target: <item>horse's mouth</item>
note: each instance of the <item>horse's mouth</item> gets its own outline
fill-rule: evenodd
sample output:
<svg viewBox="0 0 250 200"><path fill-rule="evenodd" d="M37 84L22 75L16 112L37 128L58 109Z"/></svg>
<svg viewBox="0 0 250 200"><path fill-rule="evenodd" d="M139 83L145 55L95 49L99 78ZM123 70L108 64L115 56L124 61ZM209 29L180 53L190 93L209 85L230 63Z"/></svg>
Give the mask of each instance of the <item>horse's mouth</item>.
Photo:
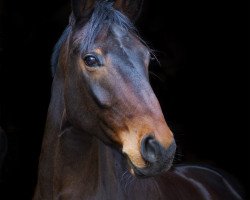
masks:
<svg viewBox="0 0 250 200"><path fill-rule="evenodd" d="M172 165L174 158L174 153L171 157L164 161L158 161L154 163L150 163L146 162L146 166L144 168L140 168L134 165L129 158L128 156L127 158L128 166L129 170L132 175L137 177L140 178L145 178L155 176L163 173L168 171L172 166Z"/></svg>

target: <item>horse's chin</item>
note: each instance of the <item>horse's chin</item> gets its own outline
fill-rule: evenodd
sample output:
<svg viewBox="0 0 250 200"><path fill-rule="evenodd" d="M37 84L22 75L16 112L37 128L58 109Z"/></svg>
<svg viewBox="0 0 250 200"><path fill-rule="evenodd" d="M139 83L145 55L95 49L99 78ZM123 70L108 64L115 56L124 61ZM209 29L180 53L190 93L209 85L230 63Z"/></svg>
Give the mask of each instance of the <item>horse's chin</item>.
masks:
<svg viewBox="0 0 250 200"><path fill-rule="evenodd" d="M147 178L159 175L165 173L171 169L174 157L172 158L171 158L166 162L164 162L164 164L155 163L153 164L147 164L147 166L143 168L136 167L130 160L128 157L128 169L131 174L136 177L141 178Z"/></svg>

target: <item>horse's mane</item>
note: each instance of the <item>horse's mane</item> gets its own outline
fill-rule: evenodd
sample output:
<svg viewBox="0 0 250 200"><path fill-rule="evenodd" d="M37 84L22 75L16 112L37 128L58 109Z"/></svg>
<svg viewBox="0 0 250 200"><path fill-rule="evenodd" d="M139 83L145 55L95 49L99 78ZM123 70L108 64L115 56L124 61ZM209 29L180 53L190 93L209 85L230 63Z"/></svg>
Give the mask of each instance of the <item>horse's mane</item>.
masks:
<svg viewBox="0 0 250 200"><path fill-rule="evenodd" d="M53 78L54 76L55 75L58 63L59 56L60 54L60 50L63 44L66 40L68 36L71 31L71 29L72 29L70 25L68 25L59 39L54 47L51 59L51 68Z"/></svg>
<svg viewBox="0 0 250 200"><path fill-rule="evenodd" d="M97 1L94 8L93 12L89 20L85 25L83 31L80 36L80 37L76 39L81 41L74 42L81 45L80 47L80 51L87 51L93 44L96 38L104 26L107 27L111 27L111 25L115 24L119 26L123 31L127 31L132 32L136 34L136 30L132 22L123 14L114 8L112 2L105 1L103 2ZM57 66L61 47L66 40L68 36L72 30L72 23L70 23L66 28L58 41L55 46L53 52L51 60L52 70L52 76L54 76L56 71Z"/></svg>

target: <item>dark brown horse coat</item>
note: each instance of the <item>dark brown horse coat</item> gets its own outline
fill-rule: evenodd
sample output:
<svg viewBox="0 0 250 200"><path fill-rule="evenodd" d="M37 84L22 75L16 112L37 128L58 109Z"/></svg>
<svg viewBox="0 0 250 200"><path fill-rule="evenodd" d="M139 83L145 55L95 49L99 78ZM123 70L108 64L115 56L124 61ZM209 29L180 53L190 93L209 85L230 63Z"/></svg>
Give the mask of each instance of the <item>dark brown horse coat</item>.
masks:
<svg viewBox="0 0 250 200"><path fill-rule="evenodd" d="M141 6L141 1L128 1L122 0L110 1L72 0L73 13L68 26L56 46L52 61L54 68L54 75L51 100L48 112L47 121L40 159L38 181L35 193L34 200L70 199L75 200L152 200L156 199L177 200L232 200L241 199L241 197L225 177L213 170L202 166L176 166L170 169L173 159L176 147L172 133L166 123L157 100L148 81L148 66L151 52L137 35L131 21L137 17Z"/></svg>

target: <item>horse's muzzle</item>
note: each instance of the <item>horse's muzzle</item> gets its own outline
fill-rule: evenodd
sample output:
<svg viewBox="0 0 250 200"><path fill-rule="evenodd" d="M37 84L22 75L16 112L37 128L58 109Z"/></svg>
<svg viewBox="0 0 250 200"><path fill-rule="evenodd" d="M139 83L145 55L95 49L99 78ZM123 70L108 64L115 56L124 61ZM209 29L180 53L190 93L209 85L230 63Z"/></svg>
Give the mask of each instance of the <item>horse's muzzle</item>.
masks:
<svg viewBox="0 0 250 200"><path fill-rule="evenodd" d="M176 149L176 144L173 140L173 142L166 150L153 136L149 135L145 137L144 137L141 142L141 154L146 164L146 167L142 168L138 168L134 166L133 167L134 172L136 176L143 177L147 177L156 175L161 173L162 172L169 170L172 165Z"/></svg>

